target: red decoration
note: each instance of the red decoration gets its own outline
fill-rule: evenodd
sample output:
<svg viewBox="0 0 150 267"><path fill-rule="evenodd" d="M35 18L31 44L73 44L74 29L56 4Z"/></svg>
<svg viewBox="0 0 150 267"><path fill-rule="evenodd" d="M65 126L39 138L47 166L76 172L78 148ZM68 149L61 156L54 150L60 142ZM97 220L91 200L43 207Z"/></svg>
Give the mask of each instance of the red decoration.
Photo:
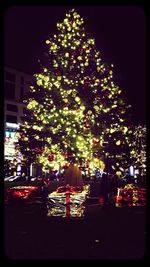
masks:
<svg viewBox="0 0 150 267"><path fill-rule="evenodd" d="M70 217L71 215L71 209L70 205L67 205L66 208L66 217ZM69 204L70 202L70 194L69 196ZM67 196L66 199L66 204L68 204L67 201Z"/></svg>
<svg viewBox="0 0 150 267"><path fill-rule="evenodd" d="M89 85L90 87L91 83L89 80L85 80L84 82L84 86L88 87Z"/></svg>
<svg viewBox="0 0 150 267"><path fill-rule="evenodd" d="M57 75L55 76L61 76L61 74L58 70L55 74Z"/></svg>
<svg viewBox="0 0 150 267"><path fill-rule="evenodd" d="M31 194L33 194L34 191L37 191L38 187L30 186L16 186L18 187L13 187L6 190L7 200L11 200L17 198L23 199L27 199L29 198Z"/></svg>
<svg viewBox="0 0 150 267"><path fill-rule="evenodd" d="M34 152L38 154L42 154L44 152L44 148L40 148L36 147L37 148L33 149Z"/></svg>
<svg viewBox="0 0 150 267"><path fill-rule="evenodd" d="M53 161L55 159L55 155L53 154L49 154L48 156L48 160L51 161Z"/></svg>
<svg viewBox="0 0 150 267"><path fill-rule="evenodd" d="M116 205L117 207L128 206L145 206L146 204L146 189L144 188L140 188L137 187L133 188L128 188L130 189L122 188L118 188L118 190L117 195L115 199Z"/></svg>
<svg viewBox="0 0 150 267"><path fill-rule="evenodd" d="M104 198L105 197L101 196L99 198L99 204L103 206L104 204Z"/></svg>
<svg viewBox="0 0 150 267"><path fill-rule="evenodd" d="M69 194L82 192L82 188L79 186L75 186L65 185L67 186L62 186L57 188L56 192L59 193L64 193Z"/></svg>
<svg viewBox="0 0 150 267"><path fill-rule="evenodd" d="M35 111L31 114L34 116L37 114Z"/></svg>
<svg viewBox="0 0 150 267"><path fill-rule="evenodd" d="M86 127L84 128L90 129L91 126L89 122L85 122L84 126Z"/></svg>
<svg viewBox="0 0 150 267"><path fill-rule="evenodd" d="M65 169L68 168L69 164L70 163L66 162L63 164L63 168Z"/></svg>
<svg viewBox="0 0 150 267"><path fill-rule="evenodd" d="M24 139L25 135L24 133L20 133L21 138Z"/></svg>
<svg viewBox="0 0 150 267"><path fill-rule="evenodd" d="M95 138L92 139L93 144L98 144L99 143L99 139Z"/></svg>
<svg viewBox="0 0 150 267"><path fill-rule="evenodd" d="M71 154L65 153L65 157L66 161L68 159L70 159L74 157L73 154Z"/></svg>

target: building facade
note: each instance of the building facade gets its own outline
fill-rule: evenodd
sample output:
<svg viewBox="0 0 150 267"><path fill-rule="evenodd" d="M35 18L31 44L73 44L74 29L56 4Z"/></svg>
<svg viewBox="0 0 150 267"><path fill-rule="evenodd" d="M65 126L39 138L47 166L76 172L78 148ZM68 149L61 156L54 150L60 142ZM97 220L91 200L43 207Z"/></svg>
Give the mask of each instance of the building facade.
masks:
<svg viewBox="0 0 150 267"><path fill-rule="evenodd" d="M5 67L4 78L4 83L5 89L4 87L5 105L5 116L4 121L6 126L6 123L11 123L20 124L21 122L21 116L23 116L24 112L25 105L23 103L23 99L33 81L33 76L14 69L9 67Z"/></svg>
<svg viewBox="0 0 150 267"><path fill-rule="evenodd" d="M21 122L21 117L23 117L25 110L25 105L23 102L24 97L29 89L30 86L33 82L33 76L29 74L23 72L10 67L5 67L4 72L4 135L5 139L4 148L4 160L10 161L19 164L19 160L21 163L21 156L16 159L15 144L13 143L17 142L17 134L16 132L20 125L22 121Z"/></svg>

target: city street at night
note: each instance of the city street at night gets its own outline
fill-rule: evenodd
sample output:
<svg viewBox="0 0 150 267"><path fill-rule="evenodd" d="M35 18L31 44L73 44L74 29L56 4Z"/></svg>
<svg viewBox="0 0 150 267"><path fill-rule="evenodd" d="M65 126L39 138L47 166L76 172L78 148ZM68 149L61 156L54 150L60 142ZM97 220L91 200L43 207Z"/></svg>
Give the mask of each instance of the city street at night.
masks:
<svg viewBox="0 0 150 267"><path fill-rule="evenodd" d="M4 185L4 253L7 260L135 260L143 260L147 254L147 230L146 226L147 186L147 168L146 141L147 137L145 83L145 64L146 16L144 8L137 6L77 6L36 6L11 6L6 8L4 18L5 37L4 70L4 165L1 174Z"/></svg>

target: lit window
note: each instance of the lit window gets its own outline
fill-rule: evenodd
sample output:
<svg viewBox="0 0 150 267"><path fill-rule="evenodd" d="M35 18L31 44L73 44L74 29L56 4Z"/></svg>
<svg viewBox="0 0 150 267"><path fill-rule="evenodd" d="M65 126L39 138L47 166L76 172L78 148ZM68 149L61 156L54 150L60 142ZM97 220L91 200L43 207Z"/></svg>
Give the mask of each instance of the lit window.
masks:
<svg viewBox="0 0 150 267"><path fill-rule="evenodd" d="M10 132L8 131L6 131L6 137L10 137Z"/></svg>
<svg viewBox="0 0 150 267"><path fill-rule="evenodd" d="M15 132L11 132L11 137L12 139L15 135Z"/></svg>

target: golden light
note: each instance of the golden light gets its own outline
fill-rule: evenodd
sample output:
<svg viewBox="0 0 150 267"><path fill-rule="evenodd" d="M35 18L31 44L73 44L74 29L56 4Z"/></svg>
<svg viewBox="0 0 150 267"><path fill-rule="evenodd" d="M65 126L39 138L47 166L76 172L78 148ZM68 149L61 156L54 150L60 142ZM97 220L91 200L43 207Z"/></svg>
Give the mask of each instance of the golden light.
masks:
<svg viewBox="0 0 150 267"><path fill-rule="evenodd" d="M114 133L115 131L115 129L110 129L110 133Z"/></svg>
<svg viewBox="0 0 150 267"><path fill-rule="evenodd" d="M116 145L120 145L121 143L121 141L119 139L117 142L116 140Z"/></svg>
<svg viewBox="0 0 150 267"><path fill-rule="evenodd" d="M65 53L65 57L69 57L69 53L67 53L69 52Z"/></svg>

